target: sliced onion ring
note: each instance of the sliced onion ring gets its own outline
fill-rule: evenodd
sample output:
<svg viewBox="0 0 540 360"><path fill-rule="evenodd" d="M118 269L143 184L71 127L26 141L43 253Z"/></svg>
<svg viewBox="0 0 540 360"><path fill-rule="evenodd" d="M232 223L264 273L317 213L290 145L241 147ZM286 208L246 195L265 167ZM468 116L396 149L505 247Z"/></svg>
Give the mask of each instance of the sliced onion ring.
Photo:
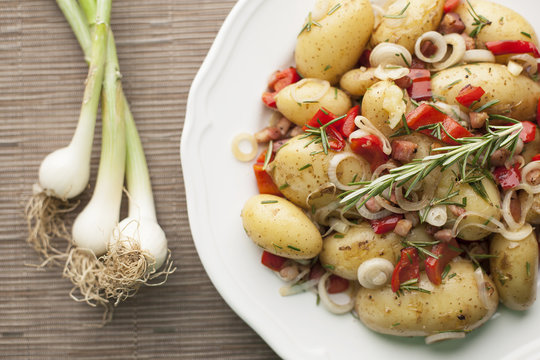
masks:
<svg viewBox="0 0 540 360"><path fill-rule="evenodd" d="M518 76L522 73L523 69L523 66L514 61L510 60L507 65L508 70L512 75L517 77Z"/></svg>
<svg viewBox="0 0 540 360"><path fill-rule="evenodd" d="M403 187L397 187L395 192L396 196L396 200L398 204L403 210L410 211L418 211L428 206L433 196L433 190L435 189L431 186L425 190L421 200L414 202L409 201L404 197L403 192Z"/></svg>
<svg viewBox="0 0 540 360"><path fill-rule="evenodd" d="M233 139L231 147L232 152L236 159L240 161L245 162L252 161L257 155L258 150L258 146L257 142L255 138L252 134L246 133L241 133L236 135ZM246 153L242 151L240 147L240 143L245 141L249 141L251 147L251 151Z"/></svg>
<svg viewBox="0 0 540 360"><path fill-rule="evenodd" d="M461 61L465 53L466 49L465 40L461 35L454 33L443 36L447 44L452 47L450 54L446 58L446 59L440 62L432 64L432 70L439 71L445 69L456 64Z"/></svg>
<svg viewBox="0 0 540 360"><path fill-rule="evenodd" d="M347 185L340 182L337 176L337 169L340 163L348 158L352 158L356 159L356 155L349 152L345 152L343 153L339 153L333 156L329 163L327 173L331 183L333 183L338 189L343 190L355 190L361 187L359 185ZM364 171L361 177L358 181L366 180L366 173L369 173L369 169L363 169ZM366 164L363 161L362 164Z"/></svg>
<svg viewBox="0 0 540 360"><path fill-rule="evenodd" d="M365 132L372 134L379 137L382 142L383 146L383 152L387 155L391 154L392 149L390 142L387 137L370 122L366 117L362 116L357 116L355 119L355 124L359 129L355 131L349 136L349 140L365 136ZM362 132L359 131L362 130Z"/></svg>
<svg viewBox="0 0 540 360"><path fill-rule="evenodd" d="M385 80L396 80L408 75L410 71L409 68L396 65L379 65L374 72L374 76L379 79L384 81Z"/></svg>
<svg viewBox="0 0 540 360"><path fill-rule="evenodd" d="M438 62L442 60L446 54L447 50L447 44L442 34L438 32L434 31L428 31L420 36L417 40L415 44L415 55L421 60L427 63L434 63ZM423 54L421 50L421 46L424 41L430 41L436 46L437 50L435 54L431 57L427 57Z"/></svg>
<svg viewBox="0 0 540 360"><path fill-rule="evenodd" d="M352 295L353 294L349 294L350 299L349 303L343 305L335 303L330 297L326 289L326 282L331 273L327 272L319 279L318 285L318 292L321 301L326 308L331 312L335 314L344 314L350 312L354 307L354 299ZM349 286L349 290L352 288Z"/></svg>
<svg viewBox="0 0 540 360"><path fill-rule="evenodd" d="M377 67L380 65L394 65L406 67L410 66L412 61L412 57L409 51L404 47L400 45L392 43L383 42L374 47L371 53L369 58L371 67Z"/></svg>
<svg viewBox="0 0 540 360"><path fill-rule="evenodd" d="M519 54L511 57L510 60L518 63L523 66L523 67L527 72L530 75L537 73L538 69L538 64L536 59L530 55L528 54Z"/></svg>
<svg viewBox="0 0 540 360"><path fill-rule="evenodd" d="M495 61L495 57L491 51L483 49L473 49L469 50L466 50L463 56L462 61L466 63L478 63L485 62L494 63Z"/></svg>
<svg viewBox="0 0 540 360"><path fill-rule="evenodd" d="M504 237L509 240L514 241L520 241L527 237L533 230L532 226L527 223L520 228L516 230L507 230L503 223L491 217L488 217L483 214L477 212L471 211L466 211L457 218L452 229L452 236L455 237L464 229L470 227L475 227L487 230L494 233L500 233ZM460 223L467 216L477 216L490 222L495 225L496 228L490 227L486 225L477 223L470 223L458 228Z"/></svg>
<svg viewBox="0 0 540 360"><path fill-rule="evenodd" d="M446 340L456 339L460 339L465 338L465 334L466 335L464 331L452 331L450 332L443 332L427 336L426 335L425 341L426 345L429 345L438 342Z"/></svg>
<svg viewBox="0 0 540 360"><path fill-rule="evenodd" d="M307 102L316 102L320 100L328 91L331 87L329 82L325 80L318 79L312 78L305 78L295 83L291 89L291 96L294 101L300 104ZM315 83L321 85L321 91L314 96L310 98L306 98L300 99L297 94L297 90L298 90L302 87L310 82Z"/></svg>

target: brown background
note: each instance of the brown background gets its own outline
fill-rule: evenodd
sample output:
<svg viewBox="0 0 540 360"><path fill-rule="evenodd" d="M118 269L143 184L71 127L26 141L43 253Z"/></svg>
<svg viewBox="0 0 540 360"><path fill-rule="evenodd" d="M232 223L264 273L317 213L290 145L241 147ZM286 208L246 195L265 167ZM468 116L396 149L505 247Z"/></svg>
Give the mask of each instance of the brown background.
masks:
<svg viewBox="0 0 540 360"><path fill-rule="evenodd" d="M278 357L223 301L206 275L195 250L189 229L179 153L179 143L183 125L189 87L224 19L234 4L235 0L114 0L112 24L116 37L125 91L132 107L146 151L156 198L158 218L168 237L174 260L179 268L163 287L142 289L138 295L117 308L112 323L100 329L94 326L100 322L102 310L71 300L68 295L70 283L61 277L61 270L56 268L39 271L26 265L38 263L39 259L26 243L26 226L22 215L23 205L37 179L38 166L45 155L69 142L77 120L87 68L72 32L53 0L0 0L0 357L8 359L49 359L72 358L99 359L222 359L268 359ZM92 187L98 163L100 129L98 125L92 165ZM82 198L83 204L88 198L89 190Z"/></svg>

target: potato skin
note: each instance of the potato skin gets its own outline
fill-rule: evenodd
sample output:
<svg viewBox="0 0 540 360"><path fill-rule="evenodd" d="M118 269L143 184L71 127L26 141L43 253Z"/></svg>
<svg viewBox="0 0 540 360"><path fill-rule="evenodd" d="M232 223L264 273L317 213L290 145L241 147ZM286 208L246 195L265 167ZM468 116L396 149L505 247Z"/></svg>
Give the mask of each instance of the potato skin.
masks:
<svg viewBox="0 0 540 360"><path fill-rule="evenodd" d="M403 46L412 54L414 54L414 47L417 38L427 31L436 30L441 20L443 13L444 0L391 0L385 4L384 9L386 14L399 14L410 1L410 5L404 13L405 17L401 19L382 18L381 22L373 33L370 43L373 47L383 42L395 43Z"/></svg>
<svg viewBox="0 0 540 360"><path fill-rule="evenodd" d="M368 89L370 87L374 84L380 80L374 76L375 68L368 68L363 67L354 69L347 72L341 77L340 82L340 87L353 97L358 97L363 96Z"/></svg>
<svg viewBox="0 0 540 360"><path fill-rule="evenodd" d="M317 95L321 92L322 86L319 81L309 81L298 88L298 84L292 84L286 87L279 92L276 97L276 105L278 110L288 119L297 125L302 126L315 115L318 110L323 107L338 116L345 114L351 107L351 101L346 93L339 89L332 87L316 102L299 103L292 97L291 92L294 88L297 88L296 93L298 99L311 98Z"/></svg>
<svg viewBox="0 0 540 360"><path fill-rule="evenodd" d="M479 107L493 100L501 101L485 110L490 114L501 114L519 120L534 120L536 116L537 101L540 96L540 85L524 75L513 76L504 65L488 63L481 63L477 64L468 64L447 69L442 71L431 80L433 95L444 98L447 103L453 105L460 105L455 99L461 89L466 85L481 86L486 93L474 108ZM461 80L456 85L449 87L449 84Z"/></svg>
<svg viewBox="0 0 540 360"><path fill-rule="evenodd" d="M531 41L538 46L538 40L534 29L521 15L510 9L504 6L491 1L479 0L470 0L471 4L476 12L491 21L490 25L484 27L478 34L476 38L478 43L483 44L489 41L516 40ZM455 12L459 14L462 20L466 26L465 33L469 34L476 28L473 24L475 21L469 11L469 7L466 2L462 2L458 7ZM531 38L528 37L521 32L530 34Z"/></svg>
<svg viewBox="0 0 540 360"><path fill-rule="evenodd" d="M259 246L271 253L292 259L309 259L315 257L320 251L322 247L322 238L316 227L303 212L303 211L288 201L278 196L262 194L251 197L245 204L241 213L244 228L248 236Z"/></svg>
<svg viewBox="0 0 540 360"><path fill-rule="evenodd" d="M333 233L323 239L323 248L319 256L320 263L331 272L344 278L351 280L356 280L358 267L367 260L374 258L383 258L388 260L394 264L399 256L401 247L401 238L393 232L380 235L374 233L371 227L368 223L362 223L355 227L351 227L347 233L343 238L336 238Z"/></svg>
<svg viewBox="0 0 540 360"><path fill-rule="evenodd" d="M490 254L497 256L490 259L490 266L492 275L502 303L510 309L519 310L526 310L533 304L536 298L537 286L538 264L538 245L534 231L529 236L520 241L512 241L505 238L501 234L496 234L492 237L490 245Z"/></svg>
<svg viewBox="0 0 540 360"><path fill-rule="evenodd" d="M491 217L497 220L501 218L500 207L500 196L497 186L490 180L485 178L481 181L491 202L488 202L475 192L469 184L460 184L456 185L457 180L451 171L447 171L443 172L436 192L436 198L443 198L447 193L449 188L454 184L452 192L457 191L460 192L448 201L463 203L463 198L467 198L466 203L465 210L481 213L487 217L485 218L473 215L468 216L461 220L459 227L469 224L484 224L487 218ZM479 240L489 235L491 231L472 226L460 231L457 236L461 239L470 241ZM447 210L448 220L451 224L456 220L456 216Z"/></svg>
<svg viewBox="0 0 540 360"><path fill-rule="evenodd" d="M370 37L374 22L374 14L369 0L332 0L329 10L340 4L342 5L330 15L326 15L318 21L321 26L312 26L310 31L305 30L300 33L296 46L295 55L295 60L299 73L306 77L312 77L327 80L332 84L337 84L344 73L354 67L361 55L364 48Z"/></svg>
<svg viewBox="0 0 540 360"><path fill-rule="evenodd" d="M454 277L445 279L441 285L435 286L430 282L424 272L422 272L419 287L430 291L430 294L414 291L405 293L398 297L391 289L389 285L383 288L372 290L360 287L355 300L355 309L361 321L370 329L380 333L398 336L426 336L446 331L461 330L472 330L480 326L491 317L497 308L498 296L495 286L488 276L484 275L486 289L488 296L489 310L484 306L480 298L477 283L475 279L473 266L471 262L461 259L450 263L451 267L450 274L457 273Z"/></svg>
<svg viewBox="0 0 540 360"><path fill-rule="evenodd" d="M289 140L277 153L274 160L269 165L269 173L276 185L280 187L285 184L289 184L280 191L287 199L302 208L308 208L306 201L308 195L314 191L318 190L321 186L329 183L328 170L329 164L333 156L338 153L329 150L328 156L322 152L322 145L313 143L306 147L310 139L302 139L303 134ZM371 175L369 164L364 159L350 151L349 148L345 148L341 153L346 152L353 154L353 157L342 161L336 172L338 179L343 183L347 183L351 182L356 174L358 179L367 178ZM298 170L309 165L311 165L302 170Z"/></svg>
<svg viewBox="0 0 540 360"><path fill-rule="evenodd" d="M535 224L535 225L540 224L540 193L533 195L533 202L531 207L527 213L526 216L526 220L528 223ZM522 202L526 201L527 197L527 193L525 192L520 192L519 195L520 202Z"/></svg>

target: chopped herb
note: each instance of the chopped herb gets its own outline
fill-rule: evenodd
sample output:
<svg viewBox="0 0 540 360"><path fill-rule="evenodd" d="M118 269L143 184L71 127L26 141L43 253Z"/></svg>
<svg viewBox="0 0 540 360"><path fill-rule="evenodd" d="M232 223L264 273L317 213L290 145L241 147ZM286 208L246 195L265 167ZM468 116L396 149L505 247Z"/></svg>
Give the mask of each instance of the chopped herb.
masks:
<svg viewBox="0 0 540 360"><path fill-rule="evenodd" d="M272 243L273 247L276 249L283 249L282 246L280 246L274 243Z"/></svg>
<svg viewBox="0 0 540 360"><path fill-rule="evenodd" d="M338 97L338 89L336 88L334 88L334 98L337 99Z"/></svg>
<svg viewBox="0 0 540 360"><path fill-rule="evenodd" d="M530 265L530 264L527 260L526 264L526 268L527 276L529 277L531 276Z"/></svg>
<svg viewBox="0 0 540 360"><path fill-rule="evenodd" d="M443 102L446 102L446 98L443 96L438 95L434 94L433 93L432 97L435 101L436 100Z"/></svg>
<svg viewBox="0 0 540 360"><path fill-rule="evenodd" d="M336 234L335 233L334 238L344 238L344 235L342 234Z"/></svg>
<svg viewBox="0 0 540 360"><path fill-rule="evenodd" d="M316 302L317 307L320 303L320 296L321 295L317 294L316 301Z"/></svg>
<svg viewBox="0 0 540 360"><path fill-rule="evenodd" d="M309 163L305 165L298 169L300 171L302 171L312 166L313 165Z"/></svg>
<svg viewBox="0 0 540 360"><path fill-rule="evenodd" d="M311 209L312 214L315 214L316 210L315 205L313 205L312 204Z"/></svg>
<svg viewBox="0 0 540 360"><path fill-rule="evenodd" d="M279 201L275 200L264 200L266 201L261 201L261 204L269 204L276 203Z"/></svg>
<svg viewBox="0 0 540 360"><path fill-rule="evenodd" d="M433 242L419 242L403 241L404 246L408 246L416 248L419 252L421 254L437 259L440 257L439 256L424 248L426 246L434 245L440 242L437 241ZM409 258L411 262L412 264L412 259Z"/></svg>
<svg viewBox="0 0 540 360"><path fill-rule="evenodd" d="M320 101L316 100L305 100L300 104L310 104L317 103Z"/></svg>
<svg viewBox="0 0 540 360"><path fill-rule="evenodd" d="M489 224L493 218L493 216L490 216L483 224L484 226Z"/></svg>
<svg viewBox="0 0 540 360"><path fill-rule="evenodd" d="M448 274L450 270L451 269L450 264L447 264L444 269L442 275L441 273L441 278L444 279L445 279L445 278Z"/></svg>
<svg viewBox="0 0 540 360"><path fill-rule="evenodd" d="M473 29L469 35L474 38L475 38L482 29L486 26L490 25L491 23L492 22L483 16L476 13L469 0L467 0L469 7L468 11L474 20L475 21L471 24L476 27Z"/></svg>
<svg viewBox="0 0 540 360"><path fill-rule="evenodd" d="M325 66L324 71L326 71L330 69L331 67L331 65L326 65L326 68Z"/></svg>
<svg viewBox="0 0 540 360"><path fill-rule="evenodd" d="M305 135L299 139L309 138L307 137L314 137L304 146L306 147L313 143L321 143L323 149L322 151L326 154L328 154L329 145L328 136L326 132L326 128L346 117L346 114L331 120L331 121L319 127L315 127L310 125L306 125L307 129L305 131ZM302 168L298 170L303 170Z"/></svg>
<svg viewBox="0 0 540 360"><path fill-rule="evenodd" d="M458 274L455 273L453 273L448 276L448 280L449 280L456 276Z"/></svg>
<svg viewBox="0 0 540 360"><path fill-rule="evenodd" d="M311 31L312 26L315 26L322 27L322 25L316 21L312 20L312 14L313 13L309 12L308 17L308 19L306 23L303 27L298 35L299 37L304 31L309 32Z"/></svg>
<svg viewBox="0 0 540 360"><path fill-rule="evenodd" d="M472 74L470 70L466 67L465 66L465 70L470 76Z"/></svg>
<svg viewBox="0 0 540 360"><path fill-rule="evenodd" d="M417 291L429 294L431 294L432 293L428 290L421 288L418 285L414 285L418 283L418 279L411 279L411 280L404 282L400 285L400 291L402 294L404 290L411 291Z"/></svg>
<svg viewBox="0 0 540 360"><path fill-rule="evenodd" d="M494 105L500 102L500 100L496 99L491 101L490 101L482 106L475 110L472 111L476 112L481 112Z"/></svg>
<svg viewBox="0 0 540 360"><path fill-rule="evenodd" d="M326 264L324 265L323 266L323 267L328 269L330 270L334 270L335 268L335 266L330 264Z"/></svg>
<svg viewBox="0 0 540 360"><path fill-rule="evenodd" d="M520 33L529 38L532 38L530 34L526 32L521 31L523 32Z"/></svg>
<svg viewBox="0 0 540 360"><path fill-rule="evenodd" d="M287 183L285 183L279 187L279 190L282 190L288 188L290 185Z"/></svg>
<svg viewBox="0 0 540 360"><path fill-rule="evenodd" d="M407 4L398 14L394 15L383 15L384 18L397 19L405 18L405 13L409 6L410 6L410 2L407 3Z"/></svg>
<svg viewBox="0 0 540 360"><path fill-rule="evenodd" d="M268 144L268 147L266 151L264 163L262 169L263 171L266 170L272 156L273 145L273 141L271 139Z"/></svg>
<svg viewBox="0 0 540 360"><path fill-rule="evenodd" d="M287 245L287 247L293 250L298 251L302 251L300 249L295 247L291 245Z"/></svg>
<svg viewBox="0 0 540 360"><path fill-rule="evenodd" d="M462 80L463 79L459 79L447 85L445 88L448 89L452 88L453 86L461 82Z"/></svg>
<svg viewBox="0 0 540 360"><path fill-rule="evenodd" d="M342 6L341 3L337 3L339 4L336 4L333 8L328 11L327 15L331 15L336 11Z"/></svg>
<svg viewBox="0 0 540 360"><path fill-rule="evenodd" d="M397 322L393 324L392 323L392 327L395 327L401 325L399 324L401 323Z"/></svg>
<svg viewBox="0 0 540 360"><path fill-rule="evenodd" d="M399 56L401 56L401 57L406 65L408 66L406 67L410 67L411 66L409 62L407 60L403 54L403 52L402 54L400 51Z"/></svg>
<svg viewBox="0 0 540 360"><path fill-rule="evenodd" d="M403 114L401 119L402 121L403 127L399 128L394 134L390 135L390 138L411 134L411 131L409 127L408 126L406 118L404 114Z"/></svg>
<svg viewBox="0 0 540 360"><path fill-rule="evenodd" d="M499 255L485 254L472 254L472 256L476 259L478 259L483 260L481 259L497 258L498 256Z"/></svg>

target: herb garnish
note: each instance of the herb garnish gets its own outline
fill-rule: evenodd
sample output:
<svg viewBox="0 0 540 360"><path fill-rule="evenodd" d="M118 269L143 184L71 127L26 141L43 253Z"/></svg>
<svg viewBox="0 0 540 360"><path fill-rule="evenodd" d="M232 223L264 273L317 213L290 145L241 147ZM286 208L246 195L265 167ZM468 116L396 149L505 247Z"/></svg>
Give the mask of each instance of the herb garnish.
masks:
<svg viewBox="0 0 540 360"><path fill-rule="evenodd" d="M521 34L522 34L527 37L530 38L532 38L530 34L526 32L522 31L521 30Z"/></svg>
<svg viewBox="0 0 540 360"><path fill-rule="evenodd" d="M527 260L526 264L526 268L527 276L529 276L530 278L531 274L530 268L530 264Z"/></svg>
<svg viewBox="0 0 540 360"><path fill-rule="evenodd" d="M309 12L308 17L308 19L306 23L303 27L298 35L299 36L305 31L309 32L310 31L311 31L312 26L315 26L322 27L322 25L316 21L312 19L312 14L313 13Z"/></svg>
<svg viewBox="0 0 540 360"><path fill-rule="evenodd" d="M476 27L473 29L469 35L474 38L475 38L482 29L486 26L492 24L490 23L492 22L483 16L476 13L469 0L467 0L469 7L468 11L474 20L475 21L471 24Z"/></svg>
<svg viewBox="0 0 540 360"><path fill-rule="evenodd" d="M472 111L476 112L481 112L494 105L500 102L500 100L496 99L491 101L490 101L482 106L475 110Z"/></svg>
<svg viewBox="0 0 540 360"><path fill-rule="evenodd" d="M291 245L287 245L287 247L293 250L298 251L302 251L300 249L295 247Z"/></svg>
<svg viewBox="0 0 540 360"><path fill-rule="evenodd" d="M300 171L302 171L312 166L313 165L309 163L305 165L298 169Z"/></svg>
<svg viewBox="0 0 540 360"><path fill-rule="evenodd" d="M264 200L266 201L261 201L261 204L269 204L276 203L279 201L275 200Z"/></svg>
<svg viewBox="0 0 540 360"><path fill-rule="evenodd" d="M310 125L306 125L307 129L305 131L306 134L299 139L309 138L307 137L314 137L304 146L306 147L313 143L321 143L323 148L323 153L328 154L329 145L328 136L326 132L326 128L331 125L340 120L346 117L346 114L332 120L325 124L319 127L315 127ZM298 170L303 170L302 168Z"/></svg>
<svg viewBox="0 0 540 360"><path fill-rule="evenodd" d="M400 293L403 294L403 291L407 290L408 291L417 291L429 294L431 294L431 291L421 288L417 285L418 283L418 279L412 279L401 284L398 292L398 296Z"/></svg>
<svg viewBox="0 0 540 360"><path fill-rule="evenodd" d="M424 256L428 256L437 259L439 258L439 256L424 248L424 247L429 246L431 246L439 243L439 241L426 242L418 242L404 241L402 242L405 248L406 247L413 247L417 249L421 257Z"/></svg>
<svg viewBox="0 0 540 360"><path fill-rule="evenodd" d="M282 184L279 188L279 190L282 190L287 188L291 185L287 184L289 183L286 183Z"/></svg>
<svg viewBox="0 0 540 360"><path fill-rule="evenodd" d="M410 5L410 2L407 3L407 4L398 14L394 15L383 15L384 18L397 19L405 18L406 15L405 14L406 11Z"/></svg>
<svg viewBox="0 0 540 360"><path fill-rule="evenodd" d="M271 158L273 150L273 142L274 141L270 140L266 151L264 163L262 169L263 171L266 170Z"/></svg>
<svg viewBox="0 0 540 360"><path fill-rule="evenodd" d="M331 15L336 11L342 6L341 3L337 3L339 4L336 4L333 8L328 11L327 15Z"/></svg>

